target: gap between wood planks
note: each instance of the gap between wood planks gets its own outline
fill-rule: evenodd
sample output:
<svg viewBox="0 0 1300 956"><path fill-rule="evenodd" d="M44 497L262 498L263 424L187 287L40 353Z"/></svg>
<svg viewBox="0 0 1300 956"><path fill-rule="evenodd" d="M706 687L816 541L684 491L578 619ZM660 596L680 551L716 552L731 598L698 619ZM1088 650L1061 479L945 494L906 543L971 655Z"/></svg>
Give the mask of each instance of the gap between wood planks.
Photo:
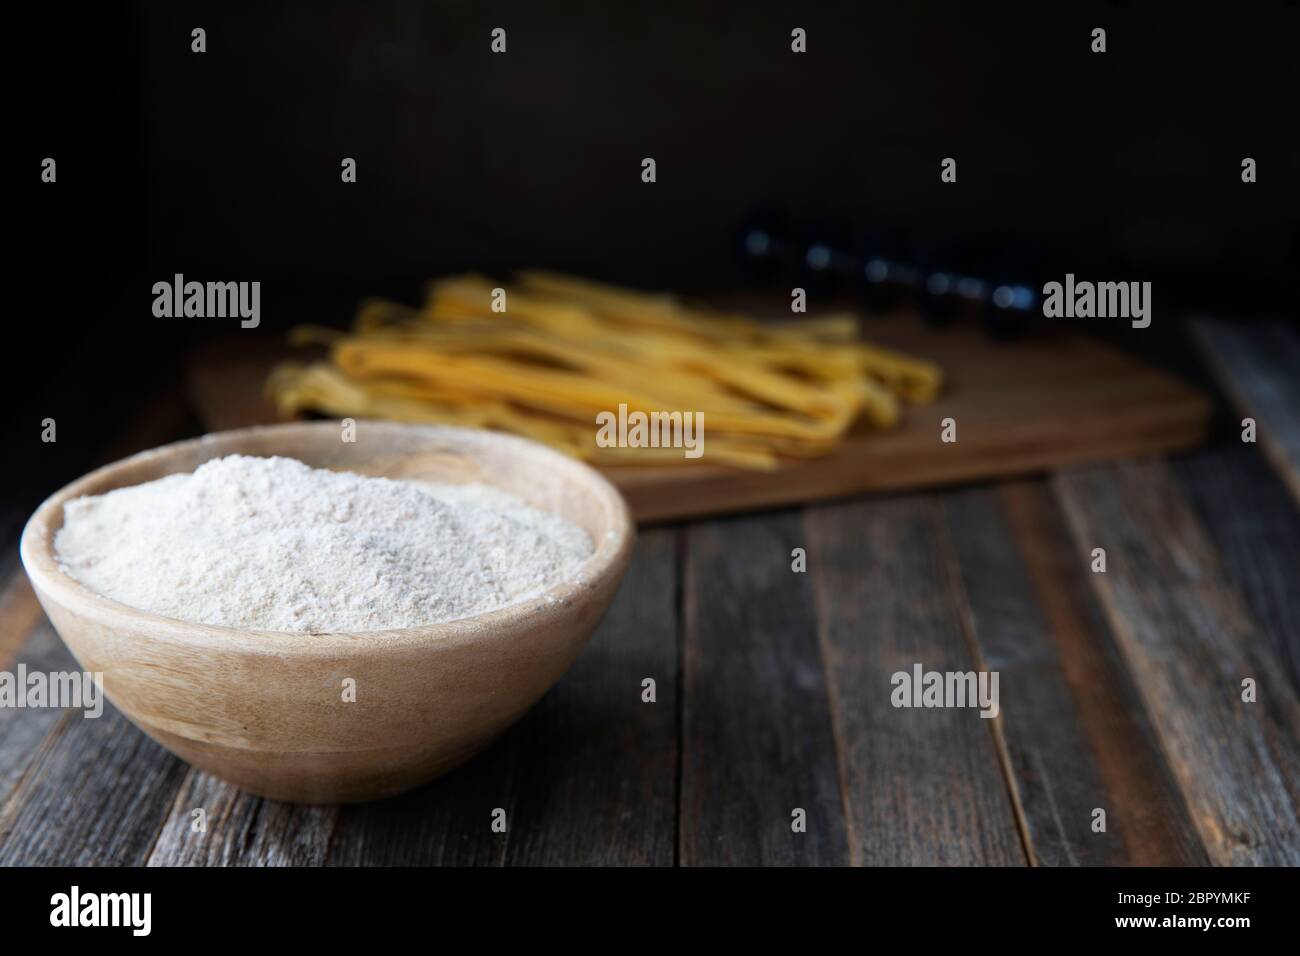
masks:
<svg viewBox="0 0 1300 956"><path fill-rule="evenodd" d="M961 571L961 564L949 525L941 512L935 515L936 534L945 557L944 569L959 609L959 620L976 671L988 672L990 668L981 651L973 618L970 598ZM1013 771L1004 730L1004 715L1000 712L990 720L990 731L1021 841L1027 865L1037 866L1038 862L1025 809Z"/></svg>
<svg viewBox="0 0 1300 956"><path fill-rule="evenodd" d="M681 809L683 805L683 784L685 744L685 711L686 609L687 537L683 529L674 532L674 550L675 556L674 579L675 589L673 605L675 633L675 668L674 681L675 693L674 734L677 746L674 770L673 835L672 867L682 866L682 846Z"/></svg>
<svg viewBox="0 0 1300 956"><path fill-rule="evenodd" d="M1297 865L1300 861L1300 746L1294 731L1300 726L1300 702L1271 645L1232 586L1208 536L1162 460L1092 468L1058 475L1053 483L1081 550L1106 547L1107 571L1092 578L1156 732L1157 737L1212 862L1221 865ZM1258 700L1243 702L1241 681L1248 677L1256 681Z"/></svg>
<svg viewBox="0 0 1300 956"><path fill-rule="evenodd" d="M804 515L810 574L817 592L818 640L832 721L839 801L846 816L851 863L869 865L1024 864L1027 858L993 737L975 712L964 709L896 709L890 701L891 675L919 663L932 670L970 671L971 650L962 633L960 594L955 590L950 556L942 547L940 500L931 493L809 508Z"/></svg>
<svg viewBox="0 0 1300 956"><path fill-rule="evenodd" d="M1072 536L1045 481L1012 482L998 489L1003 512L1042 616L1037 623L1059 676L1048 689L1074 717L1067 724L1069 749L1056 733L1044 741L1051 751L1039 760L1049 763L1058 752L1064 759L1055 772L1068 782L1096 788L1075 800L1075 814L1102 803L1109 807L1109 829L1122 835L1123 854L1073 853L1091 862L1148 866L1205 864L1206 857L1157 744L1092 589L1086 556ZM1090 848L1097 843L1089 831L1084 831Z"/></svg>
<svg viewBox="0 0 1300 956"><path fill-rule="evenodd" d="M812 576L814 607L816 612L818 651L822 662L823 676L828 692L827 703L835 751L836 777L845 827L849 862L854 864L862 858L862 841L854 825L849 785L845 773L847 754L845 743L845 732L840 715L832 703L842 693L830 664L831 656L825 624L828 616L829 606L824 575L814 571ZM808 512L806 508L801 517L808 544L807 554L816 561L816 535L809 530Z"/></svg>
<svg viewBox="0 0 1300 956"><path fill-rule="evenodd" d="M1182 780L1176 781L1111 637L1083 551L1043 481L1026 481L996 488L981 487L926 497L885 499L809 509L805 514L817 609L819 646L830 707L840 795L852 862L930 862L942 843L934 820L901 843L880 842L877 829L902 826L919 807L892 795L880 778L926 773L913 756L863 742L895 714L879 707L874 714L850 693L863 686L885 688L887 675L859 649L869 643L876 657L904 649L907 660L917 660L917 646L896 628L934 634L920 645L923 655L964 652L969 663L1005 674L1002 710L995 720L987 759L997 759L1019 849L1030 863L1174 865L1206 863L1205 847L1185 808ZM987 785L967 790L962 798L984 808L970 830L947 837L984 847L972 863L996 860L998 826L988 829L994 791ZM958 721L942 736L912 730L914 746L944 752L953 775L981 749L976 737L955 749L950 735L968 730ZM1090 828L1094 807L1108 810L1108 829L1099 835ZM916 607L946 605L953 611L917 617ZM929 577L946 582L936 590L917 585ZM942 634L949 626L965 645L953 645ZM969 808L963 803L948 810L960 816Z"/></svg>

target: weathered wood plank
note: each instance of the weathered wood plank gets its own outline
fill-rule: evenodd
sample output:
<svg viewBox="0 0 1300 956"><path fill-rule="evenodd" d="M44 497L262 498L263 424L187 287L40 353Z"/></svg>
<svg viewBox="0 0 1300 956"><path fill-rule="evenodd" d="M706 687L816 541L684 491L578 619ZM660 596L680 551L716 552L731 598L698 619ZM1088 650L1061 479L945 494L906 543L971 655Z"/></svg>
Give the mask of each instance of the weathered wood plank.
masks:
<svg viewBox="0 0 1300 956"><path fill-rule="evenodd" d="M1296 501L1300 502L1300 335L1280 322L1252 325L1234 324L1208 318L1199 318L1191 323L1194 338L1223 389L1244 416L1254 417L1257 424L1257 441L1290 490Z"/></svg>
<svg viewBox="0 0 1300 956"><path fill-rule="evenodd" d="M197 769L190 768L149 858L148 866L319 866L326 860L338 812L336 807L314 807L280 803L253 796ZM204 828L196 830L196 810L203 810Z"/></svg>
<svg viewBox="0 0 1300 956"><path fill-rule="evenodd" d="M979 669L963 631L961 599L950 550L943 546L942 514L937 498L916 496L809 509L806 514L810 575L816 583L822 638L829 667L832 701L840 745L853 863L869 865L1016 865L1025 863L1017 822L1001 770L991 722L974 709L893 707L891 675L919 664L927 671L969 671Z"/></svg>
<svg viewBox="0 0 1300 956"><path fill-rule="evenodd" d="M3 834L9 798L14 789L56 737L55 731L72 716L72 712L54 708L7 708L0 708L0 834ZM21 662L31 671L54 672L75 670L78 665L48 622L42 622L32 632L12 664L15 669Z"/></svg>
<svg viewBox="0 0 1300 956"><path fill-rule="evenodd" d="M1087 561L1078 554L1045 483L1036 480L954 493L943 498L947 523L958 558L973 635L985 666L1000 673L1001 709L999 725L1034 861L1041 865L1186 865L1206 862L1204 851L1161 756L1089 587ZM1094 810L1105 810L1106 831L1094 832Z"/></svg>
<svg viewBox="0 0 1300 956"><path fill-rule="evenodd" d="M0 865L139 865L145 862L185 773L185 765L136 729L109 703L100 717L92 720L75 711L53 728L47 745L15 788L0 815Z"/></svg>
<svg viewBox="0 0 1300 956"><path fill-rule="evenodd" d="M560 685L540 703L535 718L537 738L545 744L524 754L520 772L521 793L507 844L506 865L673 865L676 851L678 608L678 531L671 529L642 532L629 572L614 604L589 646ZM642 680L654 679L656 702L643 702Z"/></svg>
<svg viewBox="0 0 1300 956"><path fill-rule="evenodd" d="M843 864L849 858L824 663L818 645L815 602L809 574L791 571L791 550L807 545L798 514L784 513L693 525L688 528L683 600L684 635L680 862L684 864ZM806 812L806 832L792 832L792 814L797 808Z"/></svg>
<svg viewBox="0 0 1300 956"><path fill-rule="evenodd" d="M1053 480L1082 555L1099 546L1107 550L1107 571L1092 578L1171 768L1213 864L1300 865L1300 702L1269 642L1231 586L1217 553L1164 462L1143 462L1063 473ZM1248 677L1256 682L1258 701L1244 702L1242 681Z"/></svg>
<svg viewBox="0 0 1300 956"><path fill-rule="evenodd" d="M1221 556L1231 583L1244 598L1255 619L1267 630L1292 679L1293 686L1300 694L1300 588L1297 583L1300 554L1300 511L1279 478L1250 445L1232 445L1184 457L1172 465Z"/></svg>

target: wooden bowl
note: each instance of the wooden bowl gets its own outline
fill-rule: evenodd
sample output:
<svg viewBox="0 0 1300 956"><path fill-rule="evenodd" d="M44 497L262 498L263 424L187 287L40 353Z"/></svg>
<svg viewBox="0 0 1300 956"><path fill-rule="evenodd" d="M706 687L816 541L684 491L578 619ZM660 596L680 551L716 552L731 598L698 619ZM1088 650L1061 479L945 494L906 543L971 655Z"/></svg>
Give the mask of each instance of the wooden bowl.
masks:
<svg viewBox="0 0 1300 956"><path fill-rule="evenodd" d="M443 774L483 748L537 701L569 668L609 606L630 559L636 532L620 494L593 469L533 442L487 431L361 421L353 443L343 442L338 422L285 424L219 433L150 450L92 472L45 500L30 519L21 538L21 558L47 616L86 671L103 673L106 696L136 725L179 757L250 792L281 800L311 803L357 802L402 792ZM538 597L479 616L424 627L360 633L293 633L246 630L184 622L129 607L95 593L59 568L53 545L67 500L190 471L209 459L235 453L296 458L312 466L392 478L491 484L584 527L596 549L575 575ZM344 679L355 679L355 702L344 702Z"/></svg>

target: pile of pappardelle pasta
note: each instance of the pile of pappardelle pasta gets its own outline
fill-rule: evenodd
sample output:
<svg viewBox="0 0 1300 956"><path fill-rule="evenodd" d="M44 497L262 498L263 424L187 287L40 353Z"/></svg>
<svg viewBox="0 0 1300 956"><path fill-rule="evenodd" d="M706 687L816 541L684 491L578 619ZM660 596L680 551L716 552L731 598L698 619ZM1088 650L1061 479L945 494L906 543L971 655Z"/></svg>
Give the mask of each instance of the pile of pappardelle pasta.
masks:
<svg viewBox="0 0 1300 956"><path fill-rule="evenodd" d="M671 296L650 294L545 272L528 271L507 287L480 276L456 276L431 282L423 307L414 308L376 299L363 304L350 332L304 325L291 332L294 344L327 346L329 360L280 364L269 377L266 390L283 415L311 412L332 416L485 427L527 436L594 464L683 464L689 461L676 449L601 447L596 442L596 417L625 405L634 412L703 412L707 435L707 461L752 469L774 469L783 457L804 458L829 454L859 418L882 430L897 424L901 403L932 401L942 386L942 374L935 364L862 342L856 318L848 314L768 323L743 315L686 305Z"/></svg>

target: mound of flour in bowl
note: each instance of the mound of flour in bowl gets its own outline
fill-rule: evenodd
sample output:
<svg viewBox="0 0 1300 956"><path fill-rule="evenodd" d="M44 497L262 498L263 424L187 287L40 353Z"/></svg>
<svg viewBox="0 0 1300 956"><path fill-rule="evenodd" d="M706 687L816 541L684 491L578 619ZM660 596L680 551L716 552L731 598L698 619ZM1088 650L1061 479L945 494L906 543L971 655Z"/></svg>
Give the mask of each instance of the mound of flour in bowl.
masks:
<svg viewBox="0 0 1300 956"><path fill-rule="evenodd" d="M68 502L54 544L64 570L100 594L130 606L185 621L242 628L300 632L363 631L426 625L484 613L535 595L566 578L592 553L592 542L580 527L484 485L438 485L397 481L314 469L294 459L230 456L205 463L195 471Z"/></svg>

